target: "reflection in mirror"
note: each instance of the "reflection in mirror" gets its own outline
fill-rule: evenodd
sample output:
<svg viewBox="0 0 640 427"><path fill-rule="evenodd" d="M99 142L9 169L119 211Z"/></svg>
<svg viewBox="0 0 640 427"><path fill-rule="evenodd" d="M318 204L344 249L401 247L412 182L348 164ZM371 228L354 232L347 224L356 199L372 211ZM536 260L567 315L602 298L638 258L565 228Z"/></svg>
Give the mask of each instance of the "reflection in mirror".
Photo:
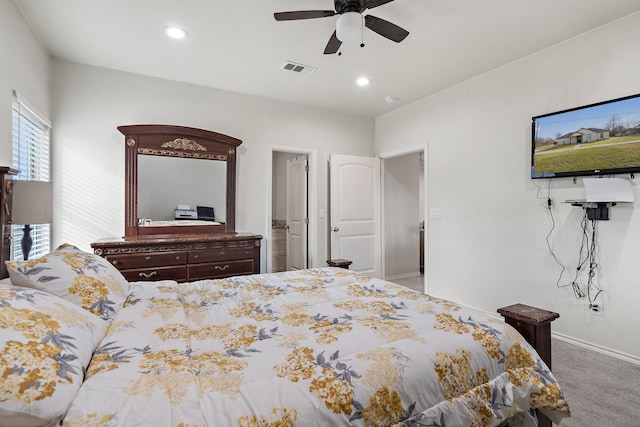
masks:
<svg viewBox="0 0 640 427"><path fill-rule="evenodd" d="M224 223L226 214L226 162L213 160L145 155L138 155L138 218L147 218L157 221L174 220L174 210L180 205L189 205L193 210L198 206L213 207L216 221Z"/></svg>

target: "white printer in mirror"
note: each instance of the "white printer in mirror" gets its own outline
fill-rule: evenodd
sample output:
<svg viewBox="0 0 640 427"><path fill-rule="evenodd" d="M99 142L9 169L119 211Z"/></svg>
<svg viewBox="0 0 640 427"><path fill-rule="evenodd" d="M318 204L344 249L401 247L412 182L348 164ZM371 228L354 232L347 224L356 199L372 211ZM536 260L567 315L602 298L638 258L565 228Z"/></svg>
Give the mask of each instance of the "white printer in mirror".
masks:
<svg viewBox="0 0 640 427"><path fill-rule="evenodd" d="M178 220L182 219L189 220L194 220L198 219L198 215L197 210L193 209L188 205L178 205L177 209L174 210L174 219Z"/></svg>

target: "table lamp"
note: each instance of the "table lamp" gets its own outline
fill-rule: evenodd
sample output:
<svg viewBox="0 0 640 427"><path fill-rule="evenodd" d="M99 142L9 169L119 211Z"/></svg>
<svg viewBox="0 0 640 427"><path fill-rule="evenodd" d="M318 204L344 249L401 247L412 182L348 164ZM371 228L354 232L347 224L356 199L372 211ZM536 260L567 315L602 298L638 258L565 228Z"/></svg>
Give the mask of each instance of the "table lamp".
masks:
<svg viewBox="0 0 640 427"><path fill-rule="evenodd" d="M31 225L42 224L48 224L52 222L52 211L53 187L52 182L15 180L13 182L12 219L12 224L24 225L24 233L21 242L23 256L24 260L28 260L32 245L31 229Z"/></svg>

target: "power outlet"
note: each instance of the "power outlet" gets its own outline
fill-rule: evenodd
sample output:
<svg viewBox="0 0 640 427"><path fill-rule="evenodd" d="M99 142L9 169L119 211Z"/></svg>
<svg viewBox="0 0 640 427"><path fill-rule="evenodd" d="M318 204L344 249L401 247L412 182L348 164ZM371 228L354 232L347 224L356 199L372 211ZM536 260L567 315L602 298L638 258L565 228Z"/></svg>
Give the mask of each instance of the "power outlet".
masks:
<svg viewBox="0 0 640 427"><path fill-rule="evenodd" d="M591 314L598 315L602 315L603 307L603 306L602 302L593 302L588 305L588 308Z"/></svg>

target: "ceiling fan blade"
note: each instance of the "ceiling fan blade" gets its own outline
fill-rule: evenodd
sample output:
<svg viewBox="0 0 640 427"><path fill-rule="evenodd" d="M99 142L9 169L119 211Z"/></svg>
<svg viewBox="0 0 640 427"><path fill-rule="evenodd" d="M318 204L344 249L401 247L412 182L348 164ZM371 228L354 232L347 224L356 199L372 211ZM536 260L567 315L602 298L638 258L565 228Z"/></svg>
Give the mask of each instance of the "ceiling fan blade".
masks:
<svg viewBox="0 0 640 427"><path fill-rule="evenodd" d="M335 54L339 49L342 43L337 37L336 35L336 31L334 31L325 48L324 53L325 54Z"/></svg>
<svg viewBox="0 0 640 427"><path fill-rule="evenodd" d="M408 36L409 32L402 28L392 23L377 17L368 14L365 18L365 26L375 32L382 36L398 43L405 39Z"/></svg>
<svg viewBox="0 0 640 427"><path fill-rule="evenodd" d="M274 18L278 21L284 21L295 20L308 19L328 17L334 16L337 12L330 10L309 10L307 11L301 11L279 12L274 13Z"/></svg>
<svg viewBox="0 0 640 427"><path fill-rule="evenodd" d="M364 3L364 8L369 9L371 9L385 4L393 1L395 0L365 0Z"/></svg>

